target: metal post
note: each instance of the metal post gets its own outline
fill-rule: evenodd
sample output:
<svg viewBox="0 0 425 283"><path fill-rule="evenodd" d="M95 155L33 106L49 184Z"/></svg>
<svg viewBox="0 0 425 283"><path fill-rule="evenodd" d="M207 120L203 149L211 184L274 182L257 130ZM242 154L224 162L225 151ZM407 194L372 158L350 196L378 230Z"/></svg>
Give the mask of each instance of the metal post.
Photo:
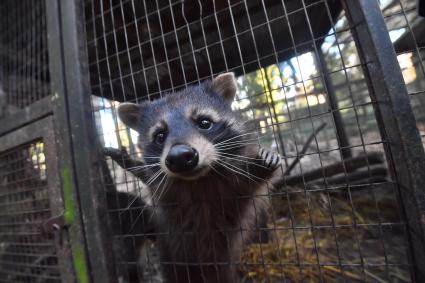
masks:
<svg viewBox="0 0 425 283"><path fill-rule="evenodd" d="M4 88L4 80L3 69L4 68L0 67L0 119L2 119L6 117L7 116L6 113L7 99L6 94Z"/></svg>
<svg viewBox="0 0 425 283"><path fill-rule="evenodd" d="M93 116L91 110L91 102L88 72L88 63L85 38L84 17L84 0L71 1L51 0L46 0L48 24L48 42L50 69L52 84L52 95L55 105L54 110L55 122L58 134L58 148L62 187L64 192L65 218L69 227L74 269L78 282L116 282L111 240L106 237L108 226L105 194L103 192L99 147Z"/></svg>
<svg viewBox="0 0 425 283"><path fill-rule="evenodd" d="M342 116L339 110L338 103L335 90L333 86L331 77L327 68L326 62L321 48L318 48L317 57L318 55L318 64L322 74L323 82L327 91L327 95L333 119L334 119L335 129L337 134L337 138L339 145L341 149L341 153L344 159L352 157L352 154L348 138L345 129L345 127Z"/></svg>
<svg viewBox="0 0 425 283"><path fill-rule="evenodd" d="M425 277L425 221L425 154L408 95L392 43L377 1L373 0L344 0L344 6L362 62L365 66L364 70L371 97L375 107L375 113L381 132L392 177L397 182L406 219L413 267L413 279L417 282L422 282Z"/></svg>

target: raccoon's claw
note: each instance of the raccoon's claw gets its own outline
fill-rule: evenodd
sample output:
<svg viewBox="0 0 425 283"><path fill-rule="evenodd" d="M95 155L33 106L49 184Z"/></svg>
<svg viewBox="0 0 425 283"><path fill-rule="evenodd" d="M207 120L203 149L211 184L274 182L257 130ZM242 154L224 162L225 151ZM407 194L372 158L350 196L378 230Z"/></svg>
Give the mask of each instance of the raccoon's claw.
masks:
<svg viewBox="0 0 425 283"><path fill-rule="evenodd" d="M274 170L281 165L281 159L278 153L272 152L267 150L263 148L260 148L259 152L259 156L261 159L261 164L271 170Z"/></svg>
<svg viewBox="0 0 425 283"><path fill-rule="evenodd" d="M101 150L104 155L109 156L114 159L118 159L119 158L123 159L129 158L129 156L124 146L120 149L113 148L109 147L106 147Z"/></svg>

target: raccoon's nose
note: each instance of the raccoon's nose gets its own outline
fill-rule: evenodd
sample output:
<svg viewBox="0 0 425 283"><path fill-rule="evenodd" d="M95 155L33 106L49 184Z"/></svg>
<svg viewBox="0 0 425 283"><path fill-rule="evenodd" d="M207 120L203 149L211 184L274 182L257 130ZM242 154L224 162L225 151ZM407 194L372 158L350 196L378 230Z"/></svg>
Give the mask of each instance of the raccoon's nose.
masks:
<svg viewBox="0 0 425 283"><path fill-rule="evenodd" d="M198 163L199 159L199 155L197 150L187 145L181 144L176 145L172 146L166 158L165 163L169 170L176 173L182 172L189 171L196 167Z"/></svg>

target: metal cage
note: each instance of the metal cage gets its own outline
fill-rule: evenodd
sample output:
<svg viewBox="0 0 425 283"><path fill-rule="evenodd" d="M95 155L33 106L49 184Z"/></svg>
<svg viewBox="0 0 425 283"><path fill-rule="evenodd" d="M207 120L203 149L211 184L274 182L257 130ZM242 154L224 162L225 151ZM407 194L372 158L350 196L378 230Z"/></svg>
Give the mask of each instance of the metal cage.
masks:
<svg viewBox="0 0 425 283"><path fill-rule="evenodd" d="M0 3L0 37L2 48L0 57L0 282L163 282L156 230L139 229L145 220L145 206L155 207L148 189L131 171L103 155L103 147L123 149L132 157L139 158L144 154L137 148L137 135L118 119L116 109L120 102L144 102L212 78L223 72L234 72L237 79L237 96L231 107L256 128L258 144L278 152L283 157L282 170L287 173L278 187L266 194L271 203L267 219L259 228L259 238L244 247L240 261L225 263L236 265L242 282L337 282L341 281L422 282L425 276L422 266L425 262L425 176L425 117L421 111L425 105L424 20L417 15L415 0L354 1L324 0L219 1L169 0L142 1L128 0L25 0Z"/></svg>

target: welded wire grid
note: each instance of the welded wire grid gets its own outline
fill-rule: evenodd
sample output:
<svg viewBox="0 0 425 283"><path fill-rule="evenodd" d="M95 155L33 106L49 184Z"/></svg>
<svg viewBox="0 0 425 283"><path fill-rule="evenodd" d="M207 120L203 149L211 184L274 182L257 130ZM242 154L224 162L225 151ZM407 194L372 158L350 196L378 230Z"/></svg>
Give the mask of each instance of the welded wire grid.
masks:
<svg viewBox="0 0 425 283"><path fill-rule="evenodd" d="M411 103L414 111L423 144L425 145L425 115L423 110L425 106L425 19L418 16L416 9L416 1L406 0L388 0L386 1L381 1L381 8L397 54L397 56L406 86L411 99Z"/></svg>
<svg viewBox="0 0 425 283"><path fill-rule="evenodd" d="M54 240L41 235L39 228L42 222L51 217L46 176L46 166L44 152L44 144L40 141L14 148L8 151L0 153L0 282L61 282Z"/></svg>
<svg viewBox="0 0 425 283"><path fill-rule="evenodd" d="M237 77L238 89L233 108L257 126L259 144L277 151L284 157L284 171L296 158L300 159L282 186L269 194L272 204L267 225L268 242L245 246L239 268L241 276L246 282L299 282L303 280L348 281L388 281L407 282L411 280L409 248L397 185L387 174L387 167L383 150L386 142L380 136L369 93L351 31L352 27L345 16L339 1L324 0L269 1L180 1L86 0L86 25L93 110L100 138L104 146L118 148L125 147L131 156L142 157L137 147L137 133L126 128L116 116L116 106L123 101L140 102L157 98L164 92L177 90L227 71L234 71ZM115 248L118 275L128 279L136 267L140 281L161 282L160 265L154 241L145 242L143 253L138 253L145 236L126 233L126 225L140 215L142 208L127 210L128 214L117 213L125 210L137 194L149 202L149 193L145 186L130 173L108 159L111 175L105 178L109 210L114 236L117 247L125 245L138 254L129 259L126 249ZM361 166L352 168L348 161L354 158L361 160ZM406 57L398 57L401 64L407 63ZM413 97L422 97L411 92Z"/></svg>
<svg viewBox="0 0 425 283"><path fill-rule="evenodd" d="M10 0L5 0L0 5L0 116L13 112L31 104L40 99L48 95L50 91L49 84L49 76L47 46L47 39L45 5L45 1L29 0L16 1Z"/></svg>

